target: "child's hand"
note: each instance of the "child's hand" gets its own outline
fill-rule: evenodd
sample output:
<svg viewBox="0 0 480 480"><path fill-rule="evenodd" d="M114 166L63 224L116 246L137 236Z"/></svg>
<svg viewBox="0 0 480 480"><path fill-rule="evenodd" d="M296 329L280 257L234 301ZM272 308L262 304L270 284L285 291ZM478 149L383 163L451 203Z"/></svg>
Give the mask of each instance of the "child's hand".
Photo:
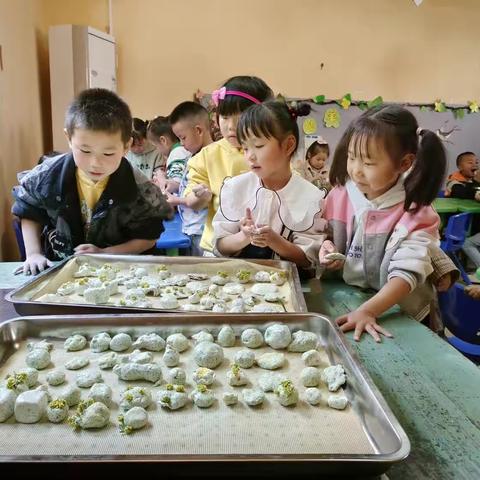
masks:
<svg viewBox="0 0 480 480"><path fill-rule="evenodd" d="M453 283L452 279L451 272L449 272L444 275L436 282L435 286L438 292L444 292L448 290L452 285Z"/></svg>
<svg viewBox="0 0 480 480"><path fill-rule="evenodd" d="M104 250L92 244L81 244L76 247L75 246L74 252L77 254L98 253L102 253L103 251Z"/></svg>
<svg viewBox="0 0 480 480"><path fill-rule="evenodd" d="M346 332L354 329L354 340L359 341L362 334L365 331L371 335L377 343L381 343L380 333L389 338L393 338L392 334L378 324L374 315L365 310L359 309L339 317L336 320L337 325L339 326L341 331Z"/></svg>
<svg viewBox="0 0 480 480"><path fill-rule="evenodd" d="M183 205L185 203L183 199L182 198L172 194L170 192L166 191L165 190L165 195L168 203L173 206Z"/></svg>
<svg viewBox="0 0 480 480"><path fill-rule="evenodd" d="M211 199L213 194L212 193L208 187L204 184L198 184L198 185L193 186L192 191L196 197L205 201L205 202L209 202Z"/></svg>
<svg viewBox="0 0 480 480"><path fill-rule="evenodd" d="M329 260L324 257L329 254L338 252L337 248L329 239L323 242L319 252L319 261L320 265L325 267L328 270L338 270L342 268L344 264L344 260Z"/></svg>
<svg viewBox="0 0 480 480"><path fill-rule="evenodd" d="M279 234L274 231L271 227L267 225L268 226L263 226L256 229L252 231L251 241L252 245L259 247L268 247L272 248L276 241L282 238Z"/></svg>
<svg viewBox="0 0 480 480"><path fill-rule="evenodd" d="M43 271L47 268L52 267L53 263L47 259L44 255L39 253L28 255L23 265L23 271L24 275L35 275Z"/></svg>
<svg viewBox="0 0 480 480"><path fill-rule="evenodd" d="M240 222L240 229L243 234L245 238L249 238L251 240L253 230L254 230L255 226L254 221L251 210L250 208L247 208L245 213L245 217L241 218L239 224Z"/></svg>
<svg viewBox="0 0 480 480"><path fill-rule="evenodd" d="M480 285L469 285L464 288L465 293L475 300L480 300Z"/></svg>
<svg viewBox="0 0 480 480"><path fill-rule="evenodd" d="M154 184L156 184L160 189L163 193L166 189L167 183L166 177L164 172L159 169L157 169L154 173L152 180Z"/></svg>

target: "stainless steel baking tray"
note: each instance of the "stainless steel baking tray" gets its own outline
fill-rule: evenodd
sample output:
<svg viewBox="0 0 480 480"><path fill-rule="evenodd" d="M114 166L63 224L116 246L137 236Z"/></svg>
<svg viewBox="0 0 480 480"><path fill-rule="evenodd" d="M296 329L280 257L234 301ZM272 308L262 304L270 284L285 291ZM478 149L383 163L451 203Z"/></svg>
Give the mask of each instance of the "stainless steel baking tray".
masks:
<svg viewBox="0 0 480 480"><path fill-rule="evenodd" d="M82 432L75 434L64 425L54 426L34 435L43 425L0 424L0 462L108 462L114 461L131 462L166 462L182 468L186 465L202 463L202 472L208 471L208 464L227 463L226 469L247 468L249 462L257 462L259 470L267 466L270 473L278 468L281 474L305 472L354 473L357 479L362 474L378 474L387 470L390 465L407 457L410 450L410 443L404 431L346 340L331 320L321 315L307 314L241 315L180 315L176 314L96 315L23 317L9 320L0 325L0 370L11 364L15 355L19 355L26 339L61 341L72 333L79 332L89 335L102 331L128 331L134 335L155 331L164 335L173 331L181 331L187 334L206 328L215 334L221 323L229 323L238 331L248 326L263 328L273 321L287 323L294 330L303 329L318 333L320 343L331 364L342 363L347 374L345 393L351 403L350 414L360 426L360 433L369 453L330 453L334 445L347 445L353 435L348 428L336 428L327 435L313 421L309 429L299 436L294 427L287 430L287 452L278 453L273 446L272 436L285 434L285 425L290 425L288 418L295 414L295 409L285 408L273 420L268 418L268 409L250 413L256 419L249 425L257 425L250 436L243 431L232 431L235 421L218 421L222 408L195 411L201 423L192 425L189 435L195 439L195 448L188 448L177 441L174 454L168 449L152 449L151 442L169 433L169 424L176 415L182 415L181 411L164 414L161 421L154 423L155 435L143 440L136 434L126 440L112 427L108 436L102 440L99 432ZM228 440L221 453L212 452L208 431L234 439L242 453L228 451ZM74 437L76 444L68 454L41 454L43 446L55 441L70 444ZM22 430L22 456L12 452L12 438L7 427L15 427ZM326 407L307 407L316 410L313 415L331 415ZM243 405L243 409L231 410L231 415L248 415L249 409ZM115 443L115 454L105 453L104 447ZM95 454L78 454L85 445ZM68 435L59 433L62 427L68 430ZM306 453L302 453L301 442L305 442ZM322 448L315 438L322 438ZM340 418L344 412L335 412ZM107 440L116 437L108 444ZM40 373L41 380L45 372Z"/></svg>
<svg viewBox="0 0 480 480"><path fill-rule="evenodd" d="M104 313L112 312L121 313L148 312L157 311L179 313L188 313L180 310L161 310L153 308L147 308L127 307L111 305L101 305L37 301L32 299L37 291L48 282L53 281L72 256L38 275L20 287L11 291L5 296L6 300L12 302L16 311L21 315L46 315L69 314ZM232 261L232 258L195 257L179 257L136 255L85 254L73 257L81 261L91 260L112 263L120 262L126 264L142 264L191 265L194 273L197 264L204 263L221 266L222 263ZM290 288L293 312L307 312L307 308L302 291L297 267L294 263L281 260L268 260L242 259L254 264L272 268L284 269L288 272L288 283Z"/></svg>

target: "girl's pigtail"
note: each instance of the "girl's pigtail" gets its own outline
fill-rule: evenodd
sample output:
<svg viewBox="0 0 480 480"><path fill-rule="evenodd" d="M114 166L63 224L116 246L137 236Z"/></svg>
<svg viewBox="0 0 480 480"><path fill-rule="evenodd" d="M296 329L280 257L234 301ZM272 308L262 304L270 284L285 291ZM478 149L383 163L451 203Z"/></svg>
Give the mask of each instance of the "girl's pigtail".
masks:
<svg viewBox="0 0 480 480"><path fill-rule="evenodd" d="M404 210L408 211L413 204L412 212L416 212L420 208L427 205L430 205L437 196L444 178L446 167L446 155L444 147L438 136L432 131L423 129L419 129L418 134L420 143L412 170L405 179L404 183L406 194Z"/></svg>
<svg viewBox="0 0 480 480"><path fill-rule="evenodd" d="M305 102L301 102L293 101L294 102L287 103L287 107L293 119L296 120L297 117L306 116L310 114L311 110L311 106L309 103Z"/></svg>

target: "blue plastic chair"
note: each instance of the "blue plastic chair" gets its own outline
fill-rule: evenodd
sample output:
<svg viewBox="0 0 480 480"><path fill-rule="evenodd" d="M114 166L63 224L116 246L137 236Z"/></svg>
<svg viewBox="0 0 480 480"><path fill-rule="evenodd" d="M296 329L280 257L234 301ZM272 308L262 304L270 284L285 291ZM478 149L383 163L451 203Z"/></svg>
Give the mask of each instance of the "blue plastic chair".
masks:
<svg viewBox="0 0 480 480"><path fill-rule="evenodd" d="M161 249L170 250L169 254L178 254L178 249L183 249L191 247L191 241L189 237L182 232L182 221L179 214L177 212L175 216L172 220L163 222L165 230L164 231L156 242L156 248Z"/></svg>
<svg viewBox="0 0 480 480"><path fill-rule="evenodd" d="M457 283L447 291L439 293L439 305L444 325L453 336L446 336L447 341L458 350L466 354L476 356L480 356L480 336L477 334L480 330L480 301L475 300L467 295L464 291L464 285Z"/></svg>
<svg viewBox="0 0 480 480"><path fill-rule="evenodd" d="M471 284L471 282L461 263L458 258L457 253L463 246L470 226L471 214L467 213L462 213L451 216L448 221L444 234L444 238L441 242L441 249L450 256L461 274L462 278L466 284Z"/></svg>
<svg viewBox="0 0 480 480"><path fill-rule="evenodd" d="M437 198L445 198L445 191L441 190L440 190L437 195Z"/></svg>
<svg viewBox="0 0 480 480"><path fill-rule="evenodd" d="M21 221L17 218L15 217L12 222L15 235L22 263L24 260L25 262L26 256L25 247L21 225Z"/></svg>

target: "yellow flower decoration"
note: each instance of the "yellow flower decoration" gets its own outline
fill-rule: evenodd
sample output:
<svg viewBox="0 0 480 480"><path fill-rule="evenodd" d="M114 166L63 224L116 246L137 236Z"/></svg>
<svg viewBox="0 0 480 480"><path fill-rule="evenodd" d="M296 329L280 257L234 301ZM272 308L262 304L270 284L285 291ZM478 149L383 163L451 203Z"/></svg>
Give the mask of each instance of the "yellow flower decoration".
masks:
<svg viewBox="0 0 480 480"><path fill-rule="evenodd" d="M315 119L311 117L308 118L303 121L303 130L306 135L310 135L315 133L317 130L317 123Z"/></svg>
<svg viewBox="0 0 480 480"><path fill-rule="evenodd" d="M324 121L325 127L330 128L338 128L340 125L340 118L341 120L340 113L334 108L330 108L325 111L324 117Z"/></svg>
<svg viewBox="0 0 480 480"><path fill-rule="evenodd" d="M471 113L479 113L479 106L477 102L478 101L473 101L469 102L469 108Z"/></svg>
<svg viewBox="0 0 480 480"><path fill-rule="evenodd" d="M348 98L344 97L343 97L340 103L343 109L347 110L350 106L351 105L351 101Z"/></svg>

